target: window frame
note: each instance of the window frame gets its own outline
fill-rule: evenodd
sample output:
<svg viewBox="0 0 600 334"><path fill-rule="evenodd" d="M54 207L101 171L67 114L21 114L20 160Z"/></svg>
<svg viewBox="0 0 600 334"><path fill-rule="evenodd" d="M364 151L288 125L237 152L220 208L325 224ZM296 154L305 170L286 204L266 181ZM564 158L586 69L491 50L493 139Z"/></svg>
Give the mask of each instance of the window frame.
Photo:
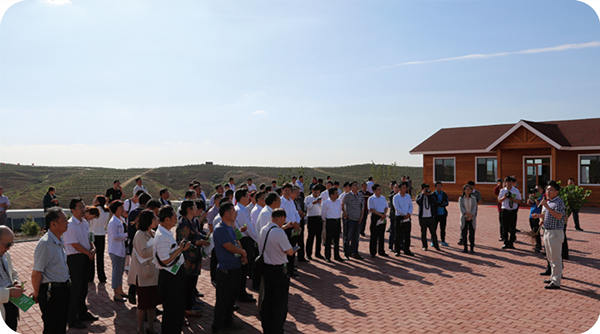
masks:
<svg viewBox="0 0 600 334"><path fill-rule="evenodd" d="M600 186L600 182L599 184L589 183L591 184L585 184L581 182L581 157L586 156L596 156L600 157L600 152L596 152L598 153L577 154L577 173L578 177L577 178L579 187L580 186Z"/></svg>
<svg viewBox="0 0 600 334"><path fill-rule="evenodd" d="M498 160L497 156L476 156L474 161L475 167L475 183L478 184L491 184L495 185L498 178ZM478 169L477 171L478 165L478 159L495 159L496 161L496 167L494 173L494 181L492 182L480 182L478 179Z"/></svg>
<svg viewBox="0 0 600 334"><path fill-rule="evenodd" d="M439 181L436 179L436 175L435 171L436 167L436 160L453 160L454 165L453 172L453 181L440 181L438 182L444 183L451 184L455 184L456 182L456 168L457 170L456 161L456 157L452 156L454 157L433 157L433 182L435 183Z"/></svg>

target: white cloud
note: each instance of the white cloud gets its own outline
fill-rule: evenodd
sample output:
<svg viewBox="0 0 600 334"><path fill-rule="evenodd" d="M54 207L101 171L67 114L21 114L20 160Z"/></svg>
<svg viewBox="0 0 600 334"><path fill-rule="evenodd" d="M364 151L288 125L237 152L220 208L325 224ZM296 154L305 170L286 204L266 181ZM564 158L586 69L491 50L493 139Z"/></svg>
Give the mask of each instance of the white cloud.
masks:
<svg viewBox="0 0 600 334"><path fill-rule="evenodd" d="M594 10L596 14L600 21L600 0L578 0L578 1L586 4Z"/></svg>
<svg viewBox="0 0 600 334"><path fill-rule="evenodd" d="M461 56L441 58L436 59L411 61L395 64L383 66L378 69L387 69L405 66L426 64L456 61L475 59L483 59L501 57L513 55L533 54L553 52L558 52L570 50L600 47L600 41L591 41L582 43L564 44L556 46L541 48L526 49L522 50L482 54L470 54Z"/></svg>
<svg viewBox="0 0 600 334"><path fill-rule="evenodd" d="M24 0L0 0L0 23L1 23L5 13L6 13L7 10L15 4L20 2Z"/></svg>
<svg viewBox="0 0 600 334"><path fill-rule="evenodd" d="M258 116L262 116L267 114L268 113L264 110L257 110L253 112L252 111L252 115Z"/></svg>
<svg viewBox="0 0 600 334"><path fill-rule="evenodd" d="M57 6L68 5L72 3L71 0L46 0L46 1L48 4Z"/></svg>

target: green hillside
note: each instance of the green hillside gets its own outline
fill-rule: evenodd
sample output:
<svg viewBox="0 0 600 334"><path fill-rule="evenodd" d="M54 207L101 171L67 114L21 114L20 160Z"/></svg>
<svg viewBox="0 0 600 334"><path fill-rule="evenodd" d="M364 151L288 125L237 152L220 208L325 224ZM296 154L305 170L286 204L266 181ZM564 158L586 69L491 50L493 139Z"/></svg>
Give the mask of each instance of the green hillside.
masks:
<svg viewBox="0 0 600 334"><path fill-rule="evenodd" d="M123 183L126 196L130 196L134 185L133 179L141 174L145 186L153 196L157 196L160 189L166 187L170 189L173 199L181 198L191 180L195 179L201 182L206 193L211 194L216 184L223 183L230 177L234 177L238 185L251 176L256 184L268 183L272 180L277 180L279 184L290 179L292 175L304 175L306 187L313 176L325 179L327 175L341 182L353 180L363 181L371 174L376 182L387 183L393 179L399 179L401 175L409 175L415 185L420 184L422 179L422 167L402 167L390 165L367 164L339 167L310 168L244 167L217 165L195 165L146 169L118 169L87 167L58 167L24 166L5 164L0 166L0 184L11 201L11 209L28 208L41 208L43 196L49 186L55 186L57 190L57 197L62 206L67 206L70 198L81 196L88 204L95 194L104 194L107 188L111 187L113 179L118 179Z"/></svg>

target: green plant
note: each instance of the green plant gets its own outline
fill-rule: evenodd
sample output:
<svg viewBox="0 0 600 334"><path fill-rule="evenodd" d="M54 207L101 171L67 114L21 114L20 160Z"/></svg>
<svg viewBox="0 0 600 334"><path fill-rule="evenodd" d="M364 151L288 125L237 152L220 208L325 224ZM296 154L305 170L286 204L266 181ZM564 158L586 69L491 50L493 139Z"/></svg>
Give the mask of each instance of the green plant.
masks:
<svg viewBox="0 0 600 334"><path fill-rule="evenodd" d="M34 220L30 219L29 219L21 226L21 230L25 235L30 236L36 236L38 235L40 231L40 227Z"/></svg>
<svg viewBox="0 0 600 334"><path fill-rule="evenodd" d="M561 187L559 195L565 204L567 209L567 217L574 211L580 210L583 205L591 194L592 191L576 185L568 185L564 187Z"/></svg>

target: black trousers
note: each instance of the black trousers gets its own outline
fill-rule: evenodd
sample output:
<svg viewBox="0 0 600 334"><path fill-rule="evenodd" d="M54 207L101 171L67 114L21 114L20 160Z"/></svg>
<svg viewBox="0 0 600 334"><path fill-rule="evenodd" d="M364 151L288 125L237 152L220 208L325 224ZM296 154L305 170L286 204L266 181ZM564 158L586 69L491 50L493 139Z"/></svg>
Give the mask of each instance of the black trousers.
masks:
<svg viewBox="0 0 600 334"><path fill-rule="evenodd" d="M253 260L253 264L254 264L251 272L252 282L252 286L253 290L258 291L259 291L260 287L261 278L256 269L256 265L255 260L259 253L258 245L255 242L253 251L255 255L255 257Z"/></svg>
<svg viewBox="0 0 600 334"><path fill-rule="evenodd" d="M211 252L210 265L210 272L211 282L216 282L216 273L218 261L216 255L214 248L213 249Z"/></svg>
<svg viewBox="0 0 600 334"><path fill-rule="evenodd" d="M447 219L447 215L437 215L436 218L436 231L439 224L440 230L440 238L441 242L445 242Z"/></svg>
<svg viewBox="0 0 600 334"><path fill-rule="evenodd" d="M50 287L48 283L40 285L38 297L38 301L42 316L43 323L44 325L43 334L62 334L66 333L70 288L66 286L63 286L59 288L53 286L49 292Z"/></svg>
<svg viewBox="0 0 600 334"><path fill-rule="evenodd" d="M425 218L419 218L419 222L421 230L421 240L423 248L428 248L427 241L427 230L429 230L431 236L432 242L435 248L439 248L438 241L436 233L436 221L434 217L429 217Z"/></svg>
<svg viewBox="0 0 600 334"><path fill-rule="evenodd" d="M78 321L83 316L87 313L86 299L88 291L87 285L89 276L90 260L88 256L78 253L78 254L67 255L67 263L71 281L71 285L69 297L69 303L68 322L71 323Z"/></svg>
<svg viewBox="0 0 600 334"><path fill-rule="evenodd" d="M300 232L298 236L297 237L297 245L301 248L297 251L296 255L297 253L298 260L305 260L305 244L304 237L306 225L304 218L301 222L300 227Z"/></svg>
<svg viewBox="0 0 600 334"><path fill-rule="evenodd" d="M251 276L254 269L254 262L257 255L254 252L254 248L255 243L253 239L249 237L243 237L240 241L242 248L246 251L247 255L248 263L242 266L241 272L239 293L238 297L241 297L246 294L247 294L246 289L247 277Z"/></svg>
<svg viewBox="0 0 600 334"><path fill-rule="evenodd" d="M395 221L396 217L394 212L393 214L389 216L390 221L390 225L389 238L388 237L389 242L389 246L390 250L395 251L395 243L397 231Z"/></svg>
<svg viewBox="0 0 600 334"><path fill-rule="evenodd" d="M17 331L17 327L19 315L19 308L10 302L3 304L5 311L5 321L6 325L14 331Z"/></svg>
<svg viewBox="0 0 600 334"><path fill-rule="evenodd" d="M340 219L326 219L326 229L325 252L325 258L330 260L331 256L331 249L333 245L334 258L339 260L340 256L340 252L339 247L340 242L341 224Z"/></svg>
<svg viewBox="0 0 600 334"><path fill-rule="evenodd" d="M504 240L503 226L502 219L502 211L500 211L498 212L499 224L500 238Z"/></svg>
<svg viewBox="0 0 600 334"><path fill-rule="evenodd" d="M516 240L516 233L517 213L517 209L513 210L509 210L503 209L501 214L502 220L502 237L504 240L504 244L511 247Z"/></svg>
<svg viewBox="0 0 600 334"><path fill-rule="evenodd" d="M539 250L541 250L541 237L539 233L540 224L540 219L538 218L529 218L530 225L531 231L535 234L535 248Z"/></svg>
<svg viewBox="0 0 600 334"><path fill-rule="evenodd" d="M563 259L568 259L569 257L569 251L566 233L566 225L565 223L563 228L564 234L564 240L562 246L562 250L561 255Z"/></svg>
<svg viewBox="0 0 600 334"><path fill-rule="evenodd" d="M275 266L265 264L263 280L264 284L264 289L263 300L259 311L261 318L262 329L264 334L277 333L283 333L283 326L287 317L288 307L289 277L285 272L283 265Z"/></svg>
<svg viewBox="0 0 600 334"><path fill-rule="evenodd" d="M381 255L385 254L384 245L384 236L386 224L384 223L377 225L378 220L381 217L372 213L370 216L370 240L369 245L370 255L374 256L378 253Z"/></svg>
<svg viewBox="0 0 600 334"><path fill-rule="evenodd" d="M363 217L361 221L359 222L360 224L360 234L363 235L365 234L366 227L366 223L368 215L368 212L366 211L364 211ZM366 202L365 202L364 203L365 208L367 204Z"/></svg>
<svg viewBox="0 0 600 334"><path fill-rule="evenodd" d="M576 229L581 229L579 219L579 210L573 210L572 213L575 226Z"/></svg>
<svg viewBox="0 0 600 334"><path fill-rule="evenodd" d="M313 242L315 246L315 255L321 255L322 232L323 224L322 218L319 216L308 216L308 236L306 242L306 256L311 259L313 252ZM316 238L316 243L314 242Z"/></svg>
<svg viewBox="0 0 600 334"><path fill-rule="evenodd" d="M410 252L411 238L411 222L410 220L406 222L402 222L403 218L397 217L395 221L396 223L396 252L399 253L402 249L406 255L406 253Z"/></svg>
<svg viewBox="0 0 600 334"><path fill-rule="evenodd" d="M185 310L191 310L193 305L194 305L195 295L194 288L196 285L198 276L194 274L185 274L184 272L184 290L185 288L184 296ZM184 270L182 267L180 270Z"/></svg>
<svg viewBox="0 0 600 334"><path fill-rule="evenodd" d="M161 327L161 333L181 333L184 321L185 303L185 277L183 268L180 268L178 272L174 275L166 270L162 269L159 272L158 286L159 292L163 306L163 311Z"/></svg>
<svg viewBox="0 0 600 334"><path fill-rule="evenodd" d="M291 274L295 272L295 270L296 252L292 255L287 255L288 263L287 265L288 269L288 273ZM298 242L298 236L292 236L292 232L294 231L293 227L288 229L284 230L292 247L296 246Z"/></svg>
<svg viewBox="0 0 600 334"><path fill-rule="evenodd" d="M461 229L461 233L462 239L464 242L464 249L467 249L467 239L472 249L474 247L475 237L475 230L472 221L465 221L463 228ZM468 235L468 240L467 237L467 233Z"/></svg>
<svg viewBox="0 0 600 334"><path fill-rule="evenodd" d="M96 249L96 268L98 280L101 282L106 282L107 279L105 274L104 265L105 240L105 235L95 235L94 238L94 245ZM94 267L92 262L91 271L91 281L93 281L94 275Z"/></svg>
<svg viewBox="0 0 600 334"><path fill-rule="evenodd" d="M214 311L214 317L212 326L213 330L218 330L229 326L233 320L233 306L239 289L241 273L241 269L237 269L225 270L217 269L216 276L216 299ZM167 334L171 332L163 332Z"/></svg>

